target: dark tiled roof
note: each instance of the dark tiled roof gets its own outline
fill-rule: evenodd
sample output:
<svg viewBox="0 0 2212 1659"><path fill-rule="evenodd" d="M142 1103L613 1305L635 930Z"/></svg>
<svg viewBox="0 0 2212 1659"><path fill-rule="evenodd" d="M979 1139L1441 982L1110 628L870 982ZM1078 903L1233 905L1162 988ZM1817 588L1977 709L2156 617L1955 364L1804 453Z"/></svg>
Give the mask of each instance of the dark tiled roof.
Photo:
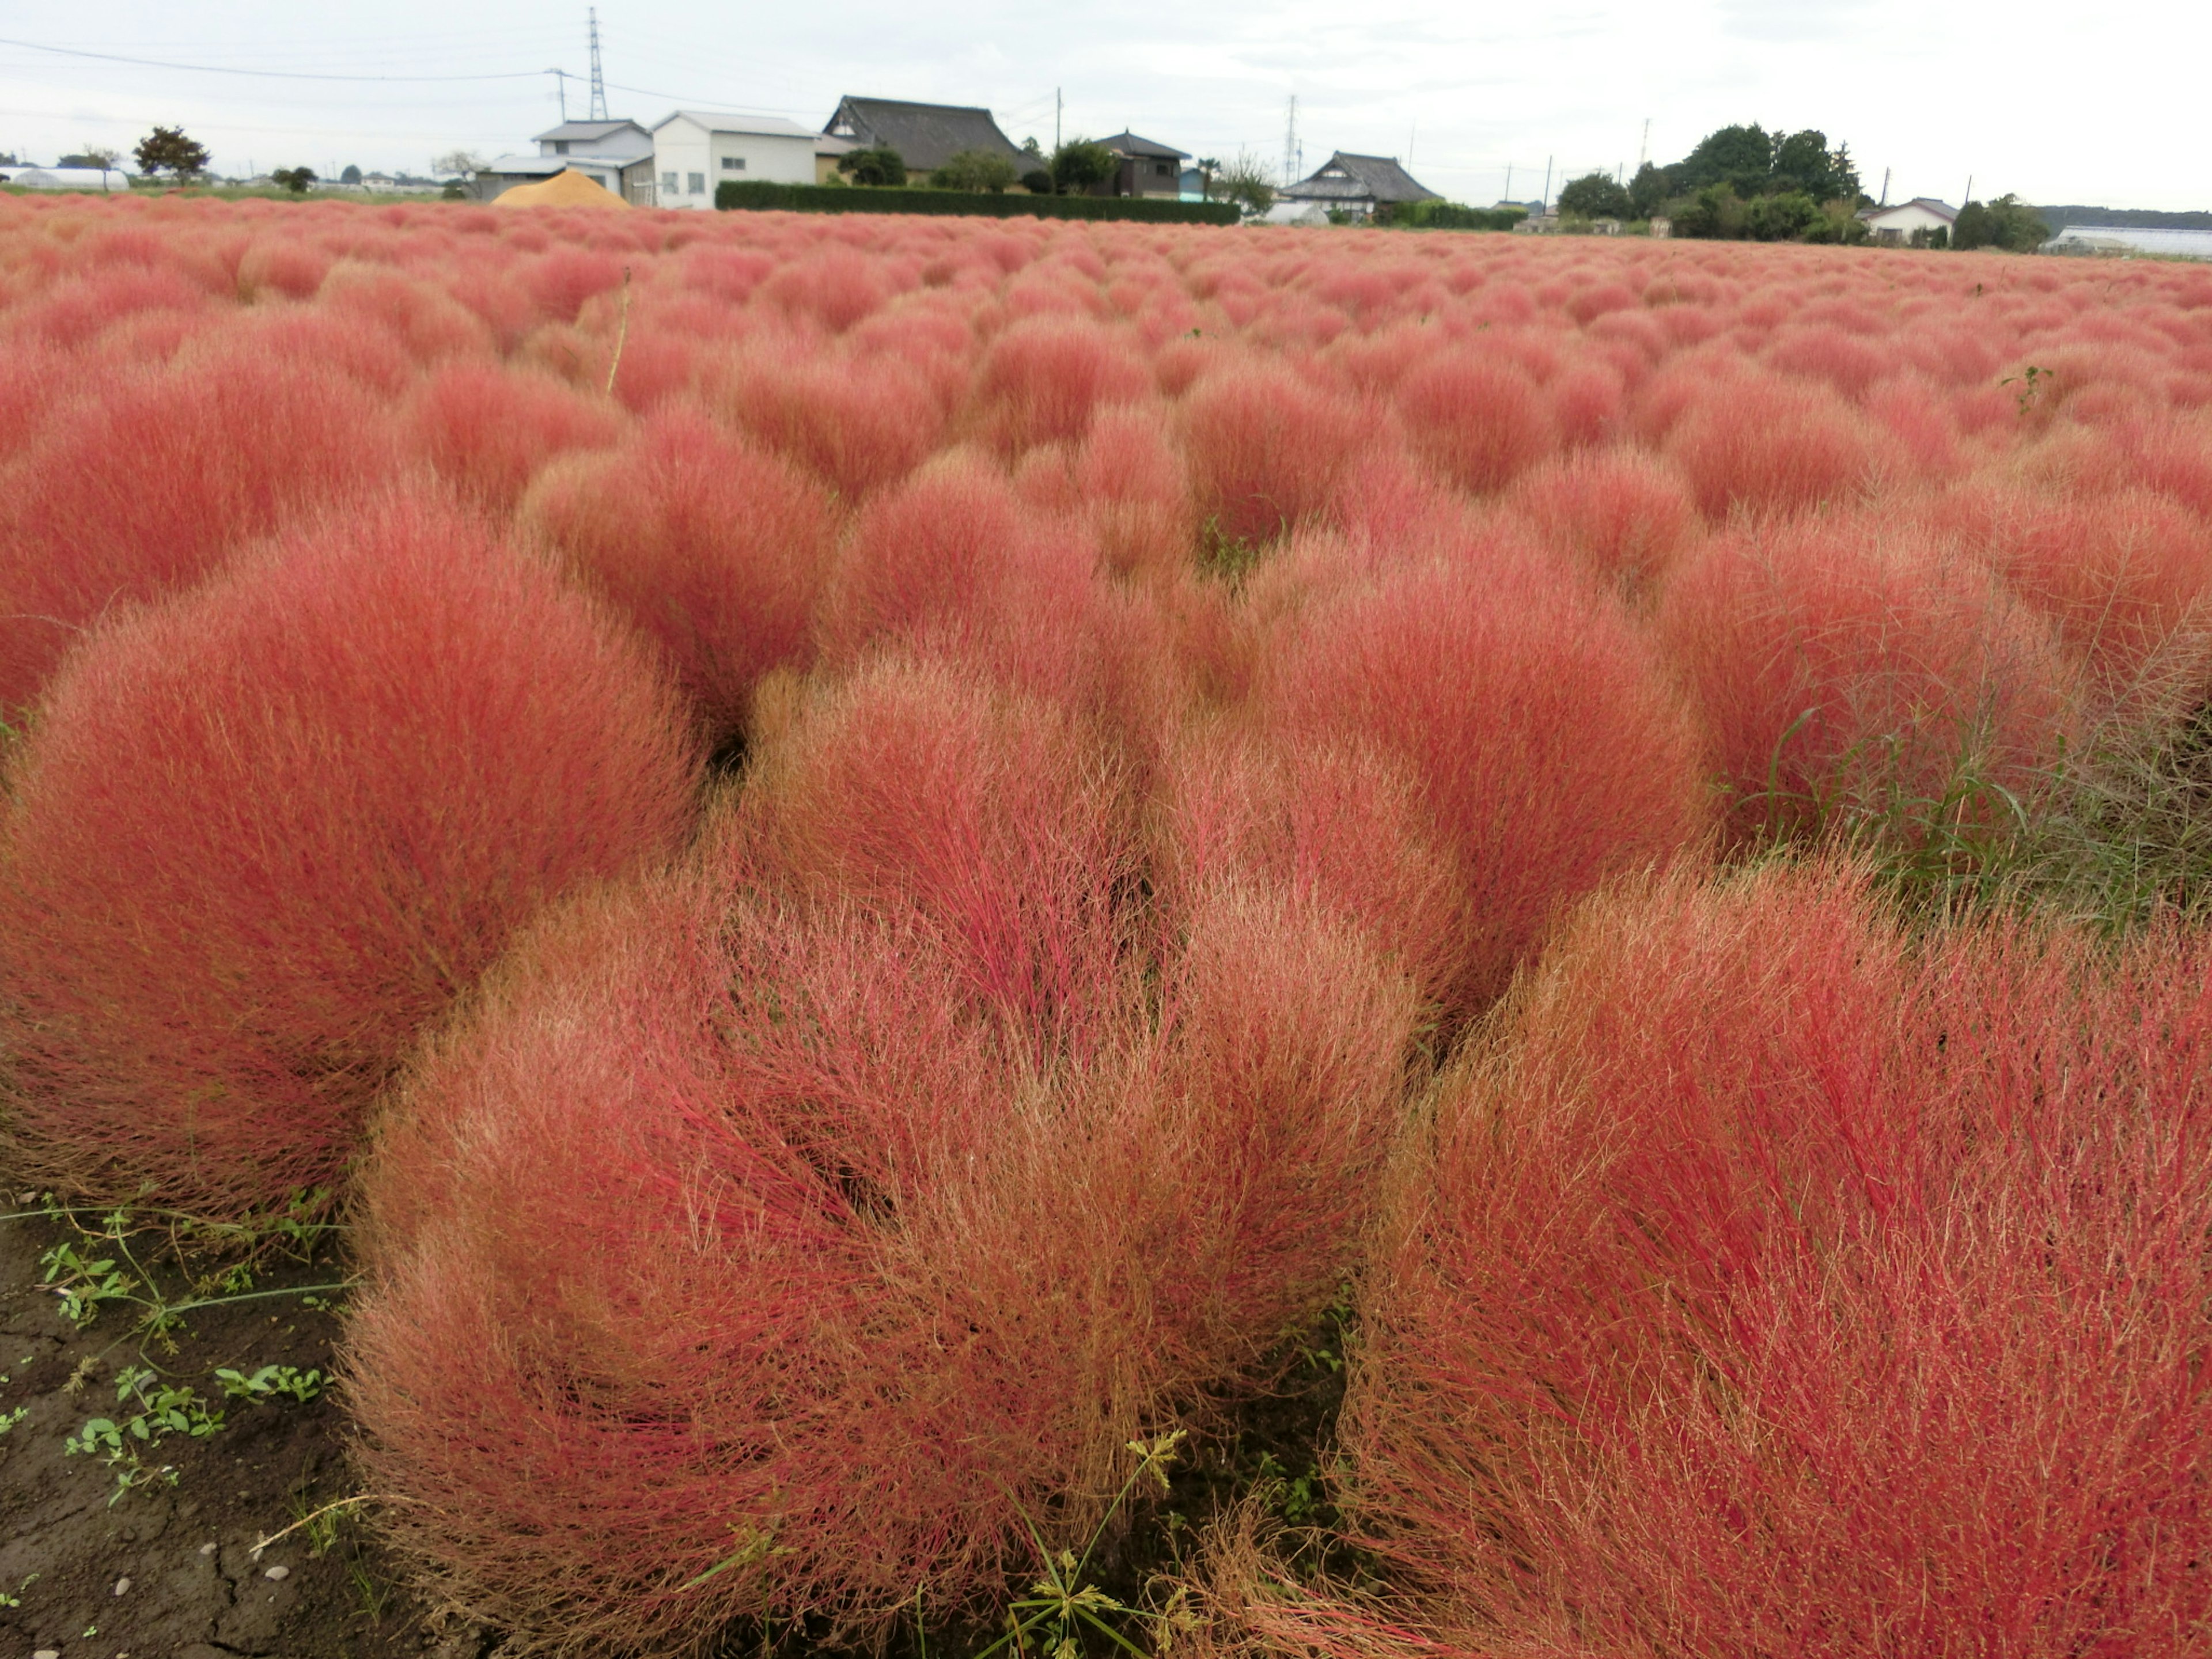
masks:
<svg viewBox="0 0 2212 1659"><path fill-rule="evenodd" d="M1109 149L1127 156L1176 160L1189 159L1190 154L1126 131L1098 141Z"/></svg>
<svg viewBox="0 0 2212 1659"><path fill-rule="evenodd" d="M1338 151L1310 177L1279 192L1291 199L1318 202L1371 200L1379 203L1401 203L1437 198L1437 194L1416 181L1394 157L1366 156Z"/></svg>
<svg viewBox="0 0 2212 1659"><path fill-rule="evenodd" d="M823 131L853 137L868 145L887 145L896 150L909 170L927 172L941 166L954 155L969 150L1002 155L1023 165L1035 165L1032 159L1005 136L987 108L941 106L848 95L843 99ZM842 124L850 123L850 135L838 132Z"/></svg>

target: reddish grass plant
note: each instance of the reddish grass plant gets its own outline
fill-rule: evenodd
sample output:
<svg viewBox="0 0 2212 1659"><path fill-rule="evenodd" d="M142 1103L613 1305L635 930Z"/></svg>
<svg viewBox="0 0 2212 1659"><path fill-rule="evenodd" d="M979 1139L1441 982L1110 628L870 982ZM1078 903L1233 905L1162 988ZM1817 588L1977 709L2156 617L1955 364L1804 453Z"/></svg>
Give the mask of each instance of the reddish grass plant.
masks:
<svg viewBox="0 0 2212 1659"><path fill-rule="evenodd" d="M1289 745L1359 743L1404 769L1429 817L1436 842L1453 856L1472 905L1462 957L1444 1002L1462 1015L1499 992L1516 963L1540 942L1555 909L1620 872L1668 860L1703 836L1706 813L1694 731L1651 649L1617 604L1544 555L1504 542L1463 547L1459 560L1394 570L1315 605L1297 620L1270 663L1260 696L1268 726Z"/></svg>
<svg viewBox="0 0 2212 1659"><path fill-rule="evenodd" d="M672 852L686 825L693 767L671 692L642 649L591 605L465 522L418 507L394 506L363 520L303 533L186 597L112 619L70 659L15 765L0 876L0 1002L10 1076L3 1133L21 1176L86 1198L234 1217L345 1176L365 1110L415 1040L542 902L567 887Z"/></svg>
<svg viewBox="0 0 2212 1659"><path fill-rule="evenodd" d="M721 430L694 412L678 409L644 422L630 441L601 453L572 458L548 468L524 504L522 523L552 545L583 581L609 599L662 647L715 740L726 739L745 727L755 684L777 666L803 668L811 659L814 605L833 556L836 524L827 491L799 469Z"/></svg>
<svg viewBox="0 0 2212 1659"><path fill-rule="evenodd" d="M750 890L740 858L692 875L590 898L548 920L423 1066L388 1126L366 1185L374 1286L353 1322L350 1397L365 1430L364 1468L402 1540L459 1603L508 1626L520 1646L663 1650L703 1640L737 1617L820 1618L847 1638L879 1634L892 1620L987 1603L1011 1570L1034 1570L1024 1518L1054 1547L1085 1535L1114 1488L1125 1443L1254 1376L1260 1354L1333 1292L1365 1213L1368 1174L1389 1136L1409 1006L1354 941L1262 892L1217 885L1161 950L1108 972L1082 1052L1015 1043L940 930L912 908Z"/></svg>
<svg viewBox="0 0 2212 1659"><path fill-rule="evenodd" d="M1978 562L1954 556L1909 526L1901 534L1866 518L1840 515L1790 529L1732 532L1717 538L1674 576L1659 606L1657 629L1693 698L1725 793L1731 835L1745 842L1875 830L1915 838L1938 819L1981 819L2004 808L1990 787L2025 799L2074 729L2073 679L2045 625L2005 595Z"/></svg>
<svg viewBox="0 0 2212 1659"><path fill-rule="evenodd" d="M1848 872L1771 867L1713 886L1683 878L1601 900L1582 915L1439 1097L1433 1139L1394 1190L1364 1346L1344 1419L1361 1532L1406 1571L1455 1650L1638 1656L1989 1652L2027 1656L2187 1652L2212 1618L2212 1512L2206 1510L2212 1194L2212 1021L2200 948L2163 933L2114 957L2081 936L1997 922L1905 938Z"/></svg>

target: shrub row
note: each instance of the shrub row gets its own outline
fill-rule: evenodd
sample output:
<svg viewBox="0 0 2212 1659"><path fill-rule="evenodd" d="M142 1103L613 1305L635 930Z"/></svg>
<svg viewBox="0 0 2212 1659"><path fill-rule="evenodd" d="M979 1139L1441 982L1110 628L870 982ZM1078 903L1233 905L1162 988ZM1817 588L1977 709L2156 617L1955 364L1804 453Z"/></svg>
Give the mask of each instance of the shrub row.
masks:
<svg viewBox="0 0 2212 1659"><path fill-rule="evenodd" d="M1234 204L1139 198L975 192L933 190L796 185L763 181L724 180L716 186L715 207L723 210L1015 217L1224 225L1239 223L1241 211Z"/></svg>

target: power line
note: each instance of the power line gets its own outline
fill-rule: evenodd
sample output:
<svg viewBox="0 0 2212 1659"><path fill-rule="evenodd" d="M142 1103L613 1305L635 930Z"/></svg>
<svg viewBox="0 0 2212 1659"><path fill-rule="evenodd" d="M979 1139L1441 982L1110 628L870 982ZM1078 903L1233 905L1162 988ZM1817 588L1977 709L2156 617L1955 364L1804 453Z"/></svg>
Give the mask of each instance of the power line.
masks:
<svg viewBox="0 0 2212 1659"><path fill-rule="evenodd" d="M65 56L186 72L217 74L258 78L361 82L453 82L534 79L546 71L471 75L417 76L354 75L251 69L174 63L64 47L0 37L0 45Z"/></svg>

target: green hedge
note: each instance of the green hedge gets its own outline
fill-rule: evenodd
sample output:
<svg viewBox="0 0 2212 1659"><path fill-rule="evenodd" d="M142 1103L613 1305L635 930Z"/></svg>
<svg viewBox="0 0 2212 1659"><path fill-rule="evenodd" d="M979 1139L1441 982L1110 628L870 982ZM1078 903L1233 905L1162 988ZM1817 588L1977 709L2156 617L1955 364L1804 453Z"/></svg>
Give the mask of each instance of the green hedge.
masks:
<svg viewBox="0 0 2212 1659"><path fill-rule="evenodd" d="M878 213L1134 221L1227 225L1237 223L1241 216L1236 204L1150 198L992 194L938 190L784 185L762 181L723 180L717 185L716 209L837 213Z"/></svg>

